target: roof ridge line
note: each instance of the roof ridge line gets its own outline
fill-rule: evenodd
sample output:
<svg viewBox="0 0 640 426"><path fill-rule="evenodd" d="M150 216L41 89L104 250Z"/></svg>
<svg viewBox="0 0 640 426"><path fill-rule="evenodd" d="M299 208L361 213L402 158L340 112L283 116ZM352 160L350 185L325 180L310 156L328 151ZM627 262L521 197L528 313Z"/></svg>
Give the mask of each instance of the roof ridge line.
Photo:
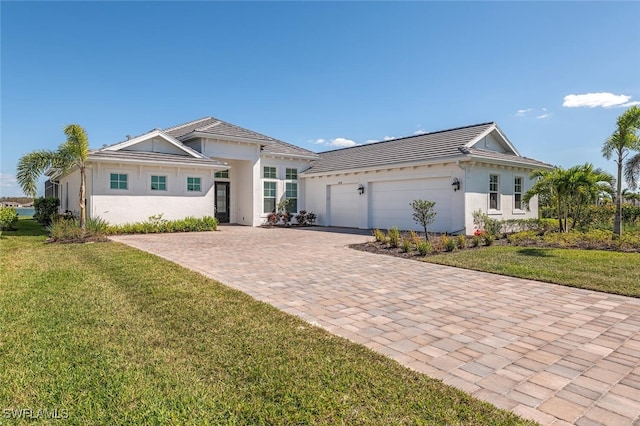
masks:
<svg viewBox="0 0 640 426"><path fill-rule="evenodd" d="M365 146L369 146L396 141L424 136L453 131L460 130L473 127L483 126L485 125L496 124L495 121L490 121L481 123L469 125L446 129L423 133L417 135L413 135L401 137L369 143L362 144L349 147L333 149L333 150L323 151L320 153L327 153L346 150L357 148Z"/></svg>
<svg viewBox="0 0 640 426"><path fill-rule="evenodd" d="M173 126L165 129L161 129L162 131L167 132L175 130L195 124L199 122L211 119L218 120L213 117L209 116L207 116L202 118L190 121L190 122L185 123Z"/></svg>

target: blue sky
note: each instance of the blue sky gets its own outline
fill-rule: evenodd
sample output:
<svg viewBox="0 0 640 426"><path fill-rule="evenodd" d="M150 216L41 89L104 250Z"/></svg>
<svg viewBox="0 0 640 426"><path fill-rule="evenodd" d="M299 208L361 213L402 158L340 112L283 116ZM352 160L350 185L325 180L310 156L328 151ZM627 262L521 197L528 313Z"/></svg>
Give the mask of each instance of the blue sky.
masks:
<svg viewBox="0 0 640 426"><path fill-rule="evenodd" d="M615 164L602 158L599 150L625 108L640 101L640 2L315 2L0 2L1 22L1 146L0 195L22 195L14 179L19 156L37 149L55 149L64 140L63 125L76 122L86 128L92 148L121 141L127 134L136 135L209 115L315 151L495 120L523 155L565 167L588 162L614 173Z"/></svg>

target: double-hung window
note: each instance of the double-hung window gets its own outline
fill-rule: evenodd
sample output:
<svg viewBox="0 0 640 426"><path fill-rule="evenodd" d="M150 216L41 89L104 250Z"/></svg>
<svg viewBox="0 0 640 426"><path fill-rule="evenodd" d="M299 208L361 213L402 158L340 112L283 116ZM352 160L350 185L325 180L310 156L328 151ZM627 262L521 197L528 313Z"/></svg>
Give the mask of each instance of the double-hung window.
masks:
<svg viewBox="0 0 640 426"><path fill-rule="evenodd" d="M229 170L223 170L221 171L215 172L215 178L229 178Z"/></svg>
<svg viewBox="0 0 640 426"><path fill-rule="evenodd" d="M285 197L288 201L287 210L292 213L298 213L297 199L298 191L297 182L285 182Z"/></svg>
<svg viewBox="0 0 640 426"><path fill-rule="evenodd" d="M161 191L166 191L167 189L167 180L166 176L152 175L151 178L151 190L156 191L156 190Z"/></svg>
<svg viewBox="0 0 640 426"><path fill-rule="evenodd" d="M522 188L523 178L521 177L515 177L514 180L514 209L518 210L522 210Z"/></svg>
<svg viewBox="0 0 640 426"><path fill-rule="evenodd" d="M491 174L489 176L489 210L500 210L500 203L499 180L499 175Z"/></svg>
<svg viewBox="0 0 640 426"><path fill-rule="evenodd" d="M270 181L264 181L263 184L263 212L268 213L275 212L276 206L276 182Z"/></svg>
<svg viewBox="0 0 640 426"><path fill-rule="evenodd" d="M114 189L127 190L128 188L128 174L110 173L110 189Z"/></svg>

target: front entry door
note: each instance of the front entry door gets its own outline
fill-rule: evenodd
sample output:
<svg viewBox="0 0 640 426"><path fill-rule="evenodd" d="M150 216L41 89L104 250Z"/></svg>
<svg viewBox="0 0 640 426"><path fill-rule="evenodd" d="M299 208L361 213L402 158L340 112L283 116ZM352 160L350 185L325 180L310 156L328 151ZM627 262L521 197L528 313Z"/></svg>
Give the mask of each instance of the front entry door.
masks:
<svg viewBox="0 0 640 426"><path fill-rule="evenodd" d="M230 190L229 192L230 182L216 182L215 185L215 215L217 220L221 223L227 223L230 221L229 210Z"/></svg>

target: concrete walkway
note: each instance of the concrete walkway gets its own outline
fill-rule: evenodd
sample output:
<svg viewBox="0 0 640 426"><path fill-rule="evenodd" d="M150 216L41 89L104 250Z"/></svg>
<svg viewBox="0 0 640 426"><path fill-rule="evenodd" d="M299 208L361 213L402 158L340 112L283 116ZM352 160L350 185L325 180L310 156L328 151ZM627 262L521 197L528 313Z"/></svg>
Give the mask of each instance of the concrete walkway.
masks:
<svg viewBox="0 0 640 426"><path fill-rule="evenodd" d="M458 269L347 249L347 244L372 240L369 236L330 232L324 230L276 229L224 226L219 232L207 233L121 236L112 239L164 257L247 293L260 300L388 356L409 367L457 387L495 405L544 424L611 425L640 424L640 300L538 282Z"/></svg>

